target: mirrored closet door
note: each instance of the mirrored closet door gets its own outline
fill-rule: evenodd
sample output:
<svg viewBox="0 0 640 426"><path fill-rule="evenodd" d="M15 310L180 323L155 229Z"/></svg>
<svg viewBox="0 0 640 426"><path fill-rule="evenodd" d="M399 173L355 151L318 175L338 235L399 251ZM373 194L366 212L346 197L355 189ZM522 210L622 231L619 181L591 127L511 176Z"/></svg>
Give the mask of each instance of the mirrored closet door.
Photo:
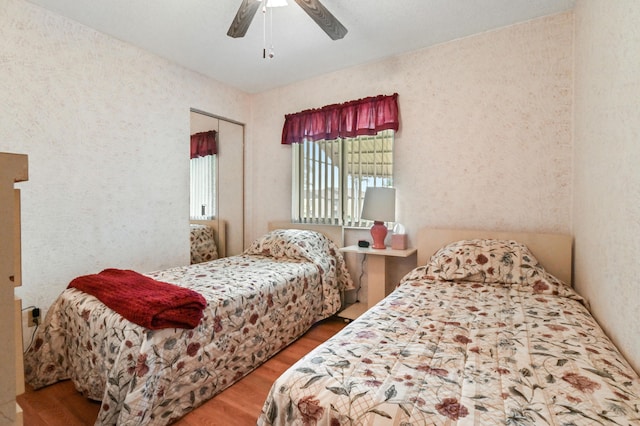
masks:
<svg viewBox="0 0 640 426"><path fill-rule="evenodd" d="M226 230L226 255L230 256L242 253L244 246L244 125L203 111L191 109L191 135L198 134L204 134L208 137L215 137L215 146L207 148L208 152L198 155L196 160L192 159L192 168L195 160L204 171L196 180L192 179L191 188L190 218L218 220L220 226L224 222Z"/></svg>

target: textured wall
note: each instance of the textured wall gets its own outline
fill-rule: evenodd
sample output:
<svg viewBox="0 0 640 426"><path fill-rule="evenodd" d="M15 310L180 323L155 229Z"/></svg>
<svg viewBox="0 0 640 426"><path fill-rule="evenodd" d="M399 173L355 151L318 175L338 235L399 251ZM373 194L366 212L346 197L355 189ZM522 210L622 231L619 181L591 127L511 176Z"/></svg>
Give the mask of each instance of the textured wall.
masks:
<svg viewBox="0 0 640 426"><path fill-rule="evenodd" d="M413 234L421 226L475 227L570 232L571 225L572 144L571 140L572 96L572 14L565 13L458 40L376 63L345 70L253 96L253 131L262 136L252 144L248 166L253 216L248 233L252 238L264 231L269 219L290 217L290 148L278 145L285 114L323 105L378 94L399 93L401 129L396 138L395 152L398 220ZM283 189L266 191L266 187Z"/></svg>
<svg viewBox="0 0 640 426"><path fill-rule="evenodd" d="M23 185L23 232L24 306L33 304L46 308L73 277L109 267L124 267L144 271L188 263L189 131L189 108L193 107L243 121L249 119L249 99L247 95L21 0L1 0L0 8L0 151L29 154L30 180Z"/></svg>
<svg viewBox="0 0 640 426"><path fill-rule="evenodd" d="M466 38L365 66L348 69L258 95L246 95L20 0L4 0L0 5L0 87L3 101L0 107L0 150L30 154L31 180L24 187L24 219L25 303L47 306L72 277L108 266L129 267L145 271L187 261L188 161L189 107L193 107L250 124L247 128L247 242L266 231L268 221L290 218L290 148L278 145L285 113L380 93L400 93L402 128L396 139L398 218L412 234L423 225L539 230L568 232L571 228L571 184L572 14L561 14Z"/></svg>
<svg viewBox="0 0 640 426"><path fill-rule="evenodd" d="M249 192L247 238L251 239L265 231L269 220L290 218L291 148L279 144L285 114L333 103L379 94L399 93L401 128L396 137L395 153L398 220L406 226L411 239L422 226L523 230L567 233L571 232L573 18L571 13L563 13L458 40L376 63L344 70L254 96L252 100L252 134L259 134L248 150L247 179ZM348 231L348 244L368 236L360 231ZM350 264L351 271L359 271L359 265Z"/></svg>
<svg viewBox="0 0 640 426"><path fill-rule="evenodd" d="M617 1L589 0L577 2L575 13L575 166L573 216L575 240L575 275L577 289L590 300L593 313L608 334L630 361L636 370L640 372L640 303L638 279L640 275L640 264L637 253L640 249L640 71L640 3L635 0Z"/></svg>

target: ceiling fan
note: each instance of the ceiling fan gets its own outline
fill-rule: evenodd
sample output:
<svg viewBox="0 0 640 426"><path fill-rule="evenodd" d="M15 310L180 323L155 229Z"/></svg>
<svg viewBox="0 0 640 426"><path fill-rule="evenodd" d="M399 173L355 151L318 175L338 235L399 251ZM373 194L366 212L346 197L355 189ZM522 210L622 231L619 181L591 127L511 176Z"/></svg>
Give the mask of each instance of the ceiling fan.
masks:
<svg viewBox="0 0 640 426"><path fill-rule="evenodd" d="M341 39L346 35L347 30L326 8L319 0L294 0L327 34L331 39L336 40ZM266 5L268 7L271 0L243 0L229 29L227 35L234 38L239 38L245 35L258 9L263 1L267 2Z"/></svg>

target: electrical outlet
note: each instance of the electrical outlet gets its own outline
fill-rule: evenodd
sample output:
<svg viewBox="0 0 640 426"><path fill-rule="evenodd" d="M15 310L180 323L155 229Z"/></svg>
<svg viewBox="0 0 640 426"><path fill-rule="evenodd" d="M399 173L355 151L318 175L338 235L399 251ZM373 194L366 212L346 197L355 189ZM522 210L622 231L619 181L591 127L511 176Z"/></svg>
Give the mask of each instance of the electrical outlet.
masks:
<svg viewBox="0 0 640 426"><path fill-rule="evenodd" d="M28 327L34 327L38 325L40 321L40 309L38 308L33 308L28 311L28 318L27 323Z"/></svg>

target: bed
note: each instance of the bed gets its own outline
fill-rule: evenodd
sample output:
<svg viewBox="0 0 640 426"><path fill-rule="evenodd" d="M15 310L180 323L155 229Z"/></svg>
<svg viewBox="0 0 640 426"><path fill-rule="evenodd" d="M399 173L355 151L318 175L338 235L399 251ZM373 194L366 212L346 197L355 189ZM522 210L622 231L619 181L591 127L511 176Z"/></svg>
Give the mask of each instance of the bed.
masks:
<svg viewBox="0 0 640 426"><path fill-rule="evenodd" d="M336 313L340 306L340 291L352 284L336 243L320 232L305 230L275 229L253 242L242 255L144 274L148 278L190 289L207 300L201 321L193 328L172 328L150 329L129 321L94 297L75 288L67 288L49 310L25 358L26 381L36 389L66 379L71 379L78 391L88 398L102 401L96 425L158 425L171 423L238 380L304 333L313 324Z"/></svg>
<svg viewBox="0 0 640 426"><path fill-rule="evenodd" d="M190 220L190 263L195 264L218 259L226 256L226 222L222 220L212 220Z"/></svg>
<svg viewBox="0 0 640 426"><path fill-rule="evenodd" d="M419 266L404 277L394 292L290 368L274 383L264 404L258 425L417 425L432 424L585 425L604 424L621 425L640 424L640 379L585 308L582 298L571 288L571 237L559 235L517 234L425 229L419 233Z"/></svg>

